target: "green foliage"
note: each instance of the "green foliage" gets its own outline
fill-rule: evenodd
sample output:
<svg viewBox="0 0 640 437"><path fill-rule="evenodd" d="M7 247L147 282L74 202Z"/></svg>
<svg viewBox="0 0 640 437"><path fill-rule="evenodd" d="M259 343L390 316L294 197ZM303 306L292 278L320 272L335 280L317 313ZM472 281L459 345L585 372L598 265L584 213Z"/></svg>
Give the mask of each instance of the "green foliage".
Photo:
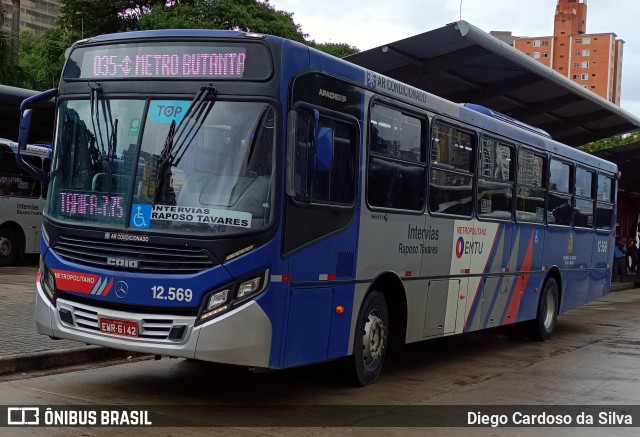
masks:
<svg viewBox="0 0 640 437"><path fill-rule="evenodd" d="M0 85L11 85L15 86L19 83L17 79L17 71L11 64L11 41L10 36L8 33L0 31Z"/></svg>
<svg viewBox="0 0 640 437"><path fill-rule="evenodd" d="M301 42L305 42L306 35L302 32L300 26L293 21L293 13L277 10L266 1L248 0L183 0L179 2L157 5L148 12L140 16L139 29L189 28L228 29L270 34L279 36Z"/></svg>
<svg viewBox="0 0 640 437"><path fill-rule="evenodd" d="M0 84L43 90L56 86L63 66L65 49L76 40L101 34L135 30L177 28L233 29L275 35L301 42L338 57L359 52L357 48L344 43L319 43L308 41L300 26L293 21L293 13L275 9L267 0L60 0L60 15L57 26L38 35L30 31L23 31L20 36L18 67L11 63L11 39L9 34L0 33Z"/></svg>
<svg viewBox="0 0 640 437"><path fill-rule="evenodd" d="M640 131L636 131L629 134L625 134L617 135L580 146L579 149L590 153L615 147L631 143L640 141Z"/></svg>
<svg viewBox="0 0 640 437"><path fill-rule="evenodd" d="M63 66L65 49L72 44L74 39L73 35L63 31L59 26L45 31L37 37L31 30L22 30L20 38L19 64L21 75L21 86L29 89L43 90L57 86Z"/></svg>
<svg viewBox="0 0 640 437"><path fill-rule="evenodd" d="M58 22L60 27L75 35L76 39L85 38L98 35L133 30L137 30L139 17L146 11L155 6L165 4L164 0L60 0L60 14Z"/></svg>
<svg viewBox="0 0 640 437"><path fill-rule="evenodd" d="M319 50L332 55L340 58L360 52L357 47L349 45L345 43L315 43L315 41L312 41L307 44Z"/></svg>

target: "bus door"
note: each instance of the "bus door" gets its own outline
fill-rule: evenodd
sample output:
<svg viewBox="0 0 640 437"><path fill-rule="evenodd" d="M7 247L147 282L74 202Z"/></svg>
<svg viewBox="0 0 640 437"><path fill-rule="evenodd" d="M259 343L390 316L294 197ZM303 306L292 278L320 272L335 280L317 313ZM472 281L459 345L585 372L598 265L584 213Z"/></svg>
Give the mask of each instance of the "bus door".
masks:
<svg viewBox="0 0 640 437"><path fill-rule="evenodd" d="M358 223L356 219L357 189L359 176L358 153L359 140L357 120L350 116L304 104L297 104L289 114L289 147L287 153L287 194L285 202L283 249L284 257L289 259L289 272L292 284L289 290L289 306L283 360L284 366L293 366L343 356L347 353L353 299ZM334 309L341 306L343 313Z"/></svg>

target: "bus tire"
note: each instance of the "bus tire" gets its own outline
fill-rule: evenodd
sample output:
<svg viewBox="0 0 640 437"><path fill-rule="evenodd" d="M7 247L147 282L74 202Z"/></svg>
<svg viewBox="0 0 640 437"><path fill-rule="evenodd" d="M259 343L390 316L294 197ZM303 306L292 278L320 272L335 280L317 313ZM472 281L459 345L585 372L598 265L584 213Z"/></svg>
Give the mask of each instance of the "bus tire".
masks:
<svg viewBox="0 0 640 437"><path fill-rule="evenodd" d="M357 319L354 339L353 372L353 381L356 385L365 386L376 381L382 369L388 346L389 336L389 318L386 300L381 292L375 290L368 294L363 303Z"/></svg>
<svg viewBox="0 0 640 437"><path fill-rule="evenodd" d="M559 302L559 291L557 283L555 279L551 277L545 281L539 301L536 319L530 322L529 337L534 340L543 342L550 339L555 329L557 321Z"/></svg>
<svg viewBox="0 0 640 437"><path fill-rule="evenodd" d="M12 265L16 258L18 253L18 240L13 231L6 227L2 227L4 228L0 228L0 267Z"/></svg>

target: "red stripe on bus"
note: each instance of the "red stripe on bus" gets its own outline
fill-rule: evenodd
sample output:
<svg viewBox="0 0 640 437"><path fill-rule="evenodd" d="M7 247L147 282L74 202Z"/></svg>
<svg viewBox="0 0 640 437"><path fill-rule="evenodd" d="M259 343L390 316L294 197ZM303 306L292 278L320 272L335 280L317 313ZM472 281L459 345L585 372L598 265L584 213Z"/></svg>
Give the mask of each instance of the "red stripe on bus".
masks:
<svg viewBox="0 0 640 437"><path fill-rule="evenodd" d="M530 274L524 274L519 276L512 294L508 309L502 322L504 324L508 324L515 323L522 299L524 293L530 277ZM530 239L524 259L521 267L521 271L531 271L531 268L533 256L533 252L534 232L532 231Z"/></svg>

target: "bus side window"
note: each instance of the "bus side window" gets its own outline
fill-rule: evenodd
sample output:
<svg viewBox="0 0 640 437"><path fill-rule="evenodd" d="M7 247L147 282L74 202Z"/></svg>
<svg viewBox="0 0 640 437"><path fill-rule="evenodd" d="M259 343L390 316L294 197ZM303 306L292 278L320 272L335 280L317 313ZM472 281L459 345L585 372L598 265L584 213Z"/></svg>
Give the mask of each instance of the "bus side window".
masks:
<svg viewBox="0 0 640 437"><path fill-rule="evenodd" d="M545 211L546 183L544 177L546 165L546 159L529 151L521 148L518 155L516 214L517 220L526 222L539 223L544 223Z"/></svg>
<svg viewBox="0 0 640 437"><path fill-rule="evenodd" d="M594 212L594 203L595 193L594 189L595 173L582 168L578 167L576 169L576 178L575 189L576 201L574 219L574 224L576 227L589 228L593 228L594 222L593 218Z"/></svg>
<svg viewBox="0 0 640 437"><path fill-rule="evenodd" d="M551 159L550 164L549 186L548 209L551 213L548 217L549 222L558 225L571 226L574 212L573 200L571 190L571 184L572 166L556 159Z"/></svg>
<svg viewBox="0 0 640 437"><path fill-rule="evenodd" d="M367 199L370 206L375 207L415 211L422 211L424 207L425 193L425 155L423 151L423 121L402 111L384 106L377 103L372 105L370 119L369 149L370 153L368 169L367 185Z"/></svg>
<svg viewBox="0 0 640 437"><path fill-rule="evenodd" d="M429 212L467 217L471 217L473 210L473 176L475 164L475 156L476 138L474 134L442 123L434 123L432 131L432 141L430 154L431 166L429 181Z"/></svg>
<svg viewBox="0 0 640 437"><path fill-rule="evenodd" d="M597 180L596 205L596 227L600 230L607 230L611 229L614 206L614 189L615 185L612 177L600 173Z"/></svg>
<svg viewBox="0 0 640 437"><path fill-rule="evenodd" d="M480 217L486 218L511 220L512 216L514 173L513 168L514 148L489 138L483 138L479 166L477 210Z"/></svg>

